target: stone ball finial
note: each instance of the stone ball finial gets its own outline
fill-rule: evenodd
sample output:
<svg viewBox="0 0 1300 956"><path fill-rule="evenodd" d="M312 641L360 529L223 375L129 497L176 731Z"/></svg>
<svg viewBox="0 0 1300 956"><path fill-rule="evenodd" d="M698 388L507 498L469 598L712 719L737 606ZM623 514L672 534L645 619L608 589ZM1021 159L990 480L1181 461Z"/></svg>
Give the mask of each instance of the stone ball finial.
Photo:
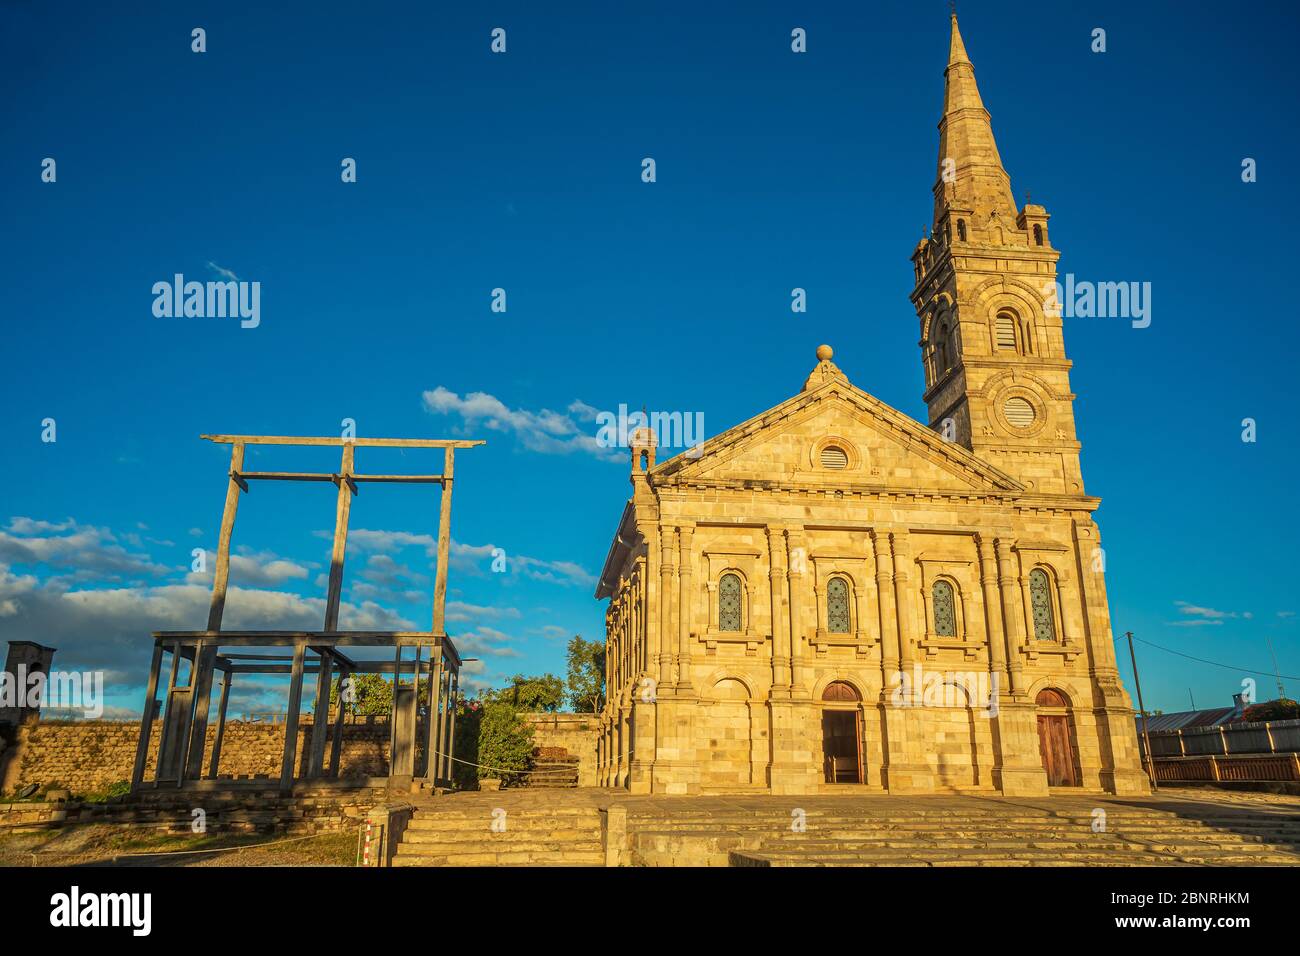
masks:
<svg viewBox="0 0 1300 956"><path fill-rule="evenodd" d="M823 344L816 349L816 356L819 361L828 361L832 359L833 355L833 350L829 345Z"/></svg>

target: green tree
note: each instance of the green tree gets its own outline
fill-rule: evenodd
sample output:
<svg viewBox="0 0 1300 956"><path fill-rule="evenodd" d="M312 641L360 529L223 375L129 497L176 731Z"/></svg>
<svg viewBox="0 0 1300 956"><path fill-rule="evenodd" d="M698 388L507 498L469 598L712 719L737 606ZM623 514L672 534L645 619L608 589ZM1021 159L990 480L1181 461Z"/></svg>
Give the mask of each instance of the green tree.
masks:
<svg viewBox="0 0 1300 956"><path fill-rule="evenodd" d="M507 785L517 780L530 765L534 743L532 726L522 719L518 710L509 703L498 701L490 701L483 704L478 722L477 764L482 765L476 769L478 778L499 778Z"/></svg>
<svg viewBox="0 0 1300 956"><path fill-rule="evenodd" d="M515 675L505 687L484 692L483 697L485 702L504 703L521 712L556 712L562 707L565 699L565 684L561 678L548 673L540 676Z"/></svg>
<svg viewBox="0 0 1300 956"><path fill-rule="evenodd" d="M350 676L350 700L344 703L347 713L354 716L388 715L392 709L392 688L390 680L379 674L355 674ZM337 707L339 699L340 679L335 677L331 690L331 705Z"/></svg>
<svg viewBox="0 0 1300 956"><path fill-rule="evenodd" d="M586 641L579 635L575 635L567 645L567 685L569 702L575 711L598 713L604 704L605 652L604 644L594 641Z"/></svg>

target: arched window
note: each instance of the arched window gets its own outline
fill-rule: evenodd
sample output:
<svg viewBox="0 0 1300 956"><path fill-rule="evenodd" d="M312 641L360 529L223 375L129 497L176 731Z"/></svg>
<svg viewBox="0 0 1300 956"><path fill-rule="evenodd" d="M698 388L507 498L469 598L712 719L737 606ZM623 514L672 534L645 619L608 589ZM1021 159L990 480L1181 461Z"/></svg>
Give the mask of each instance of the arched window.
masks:
<svg viewBox="0 0 1300 956"><path fill-rule="evenodd" d="M947 580L937 580L932 587L934 630L935 635L941 637L957 637L955 597L953 587Z"/></svg>
<svg viewBox="0 0 1300 956"><path fill-rule="evenodd" d="M948 330L945 322L939 325L934 338L934 366L935 380L941 379L951 366L948 343Z"/></svg>
<svg viewBox="0 0 1300 956"><path fill-rule="evenodd" d="M849 586L847 580L841 577L834 577L827 583L827 632L843 634L850 633L851 627L851 621L849 601Z"/></svg>
<svg viewBox="0 0 1300 956"><path fill-rule="evenodd" d="M1010 309L1005 309L998 312L996 318L996 343L998 350L1018 351L1017 328L1017 316Z"/></svg>
<svg viewBox="0 0 1300 956"><path fill-rule="evenodd" d="M729 572L720 579L718 592L719 610L718 614L719 630L726 632L738 632L742 630L742 583L738 575Z"/></svg>
<svg viewBox="0 0 1300 956"><path fill-rule="evenodd" d="M1034 568L1029 575L1029 587L1035 639L1053 641L1057 638L1054 618L1051 580L1047 572L1040 568Z"/></svg>
<svg viewBox="0 0 1300 956"><path fill-rule="evenodd" d="M1040 224L1035 224L1033 227L1033 236L1035 245L1040 246L1044 245L1044 240L1042 228Z"/></svg>
<svg viewBox="0 0 1300 956"><path fill-rule="evenodd" d="M967 238L967 234L965 221L962 219L957 220L957 235L959 241L965 242Z"/></svg>

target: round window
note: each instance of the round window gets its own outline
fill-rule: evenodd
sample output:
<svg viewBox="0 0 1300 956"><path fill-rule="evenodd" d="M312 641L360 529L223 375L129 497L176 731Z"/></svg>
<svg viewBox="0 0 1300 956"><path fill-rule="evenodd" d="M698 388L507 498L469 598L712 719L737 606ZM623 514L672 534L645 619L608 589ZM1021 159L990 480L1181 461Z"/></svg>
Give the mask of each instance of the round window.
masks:
<svg viewBox="0 0 1300 956"><path fill-rule="evenodd" d="M1008 422L1016 428L1025 428L1033 424L1036 416L1033 405L1023 397L1014 396L1009 398L1004 402L1003 411Z"/></svg>
<svg viewBox="0 0 1300 956"><path fill-rule="evenodd" d="M821 464L823 468L832 469L843 469L847 467L848 463L848 456L844 449L833 445L829 445L821 450L820 457Z"/></svg>

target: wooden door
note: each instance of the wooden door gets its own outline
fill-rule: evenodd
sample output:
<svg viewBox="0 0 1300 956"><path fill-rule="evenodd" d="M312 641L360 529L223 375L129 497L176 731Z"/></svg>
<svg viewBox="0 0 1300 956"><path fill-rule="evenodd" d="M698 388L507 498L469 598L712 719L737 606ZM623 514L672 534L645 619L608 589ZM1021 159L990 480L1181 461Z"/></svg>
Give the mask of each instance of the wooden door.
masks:
<svg viewBox="0 0 1300 956"><path fill-rule="evenodd" d="M1039 715L1037 719L1041 754L1049 785L1053 787L1078 785L1075 769L1070 737L1069 718L1065 715Z"/></svg>
<svg viewBox="0 0 1300 956"><path fill-rule="evenodd" d="M857 712L852 710L823 710L824 775L826 783L862 783Z"/></svg>

